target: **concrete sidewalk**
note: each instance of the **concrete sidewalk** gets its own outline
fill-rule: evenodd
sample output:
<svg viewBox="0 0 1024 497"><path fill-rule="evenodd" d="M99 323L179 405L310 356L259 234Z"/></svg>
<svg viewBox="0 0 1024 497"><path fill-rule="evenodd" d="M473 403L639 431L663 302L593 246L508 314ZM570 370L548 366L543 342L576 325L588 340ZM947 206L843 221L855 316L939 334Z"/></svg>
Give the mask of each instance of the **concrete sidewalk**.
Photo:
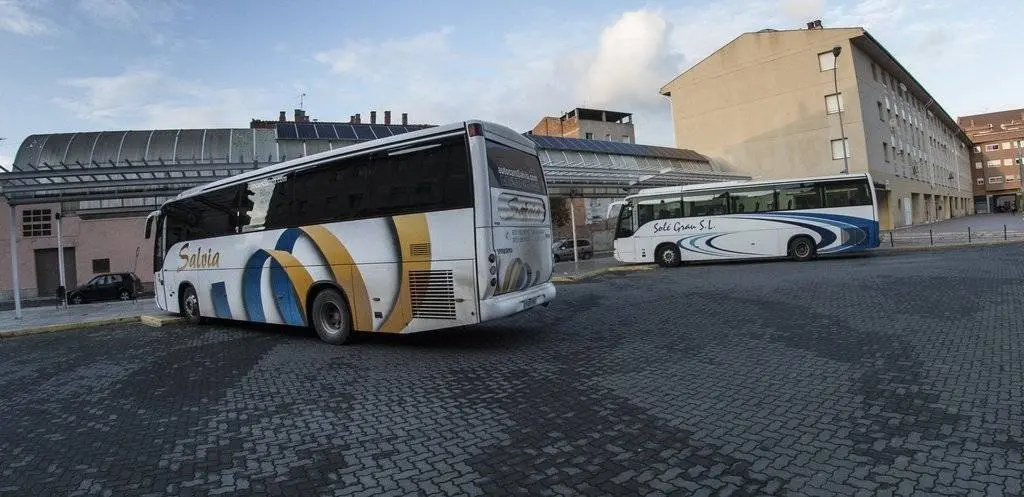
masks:
<svg viewBox="0 0 1024 497"><path fill-rule="evenodd" d="M1001 242L1024 241L1024 219L1010 214L981 214L899 229L891 231L885 231L880 234L882 246L887 248L906 246L965 244L979 244Z"/></svg>
<svg viewBox="0 0 1024 497"><path fill-rule="evenodd" d="M125 302L119 301L69 306L60 310L53 306L24 308L21 319L16 319L14 310L0 312L0 338L4 338L29 334L57 331L125 322L139 321L141 315L164 315L165 313L156 307L151 298Z"/></svg>

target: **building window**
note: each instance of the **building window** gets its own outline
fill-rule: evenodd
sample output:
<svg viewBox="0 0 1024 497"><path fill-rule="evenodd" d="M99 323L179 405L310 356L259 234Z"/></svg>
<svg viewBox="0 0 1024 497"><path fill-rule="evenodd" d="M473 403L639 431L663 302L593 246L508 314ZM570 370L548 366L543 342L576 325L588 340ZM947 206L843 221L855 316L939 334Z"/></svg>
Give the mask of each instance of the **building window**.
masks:
<svg viewBox="0 0 1024 497"><path fill-rule="evenodd" d="M104 259L92 259L92 270L93 274L106 273L110 272L110 262L108 258Z"/></svg>
<svg viewBox="0 0 1024 497"><path fill-rule="evenodd" d="M1001 176L993 176L988 179L989 184L996 184L1003 183L1003 177Z"/></svg>
<svg viewBox="0 0 1024 497"><path fill-rule="evenodd" d="M983 163L981 162L975 162L974 165L975 165L975 169L982 169L983 167Z"/></svg>
<svg viewBox="0 0 1024 497"><path fill-rule="evenodd" d="M1005 181L1008 182L1013 181L1015 180L1015 176L1013 175L1005 175Z"/></svg>
<svg viewBox="0 0 1024 497"><path fill-rule="evenodd" d="M31 209L22 211L23 218L22 222L23 234L24 237L30 237L51 236L52 232L52 211L49 209Z"/></svg>
<svg viewBox="0 0 1024 497"><path fill-rule="evenodd" d="M850 156L849 151L848 143L848 139L842 140L841 138L836 140L831 140L832 158L835 159L843 159L844 157L848 158Z"/></svg>
<svg viewBox="0 0 1024 497"><path fill-rule="evenodd" d="M1010 166L1014 165L1014 163L1013 159L1006 158L1008 159L1003 159L1003 165L1006 166Z"/></svg>
<svg viewBox="0 0 1024 497"><path fill-rule="evenodd" d="M605 139L606 141L610 141L612 140L611 135L612 134L606 134Z"/></svg>
<svg viewBox="0 0 1024 497"><path fill-rule="evenodd" d="M1004 149L1008 149L1012 148L1010 142L1005 142L1002 144L1002 148Z"/></svg>
<svg viewBox="0 0 1024 497"><path fill-rule="evenodd" d="M589 140L593 139L593 133L590 132L586 132L585 135L585 139Z"/></svg>
<svg viewBox="0 0 1024 497"><path fill-rule="evenodd" d="M997 143L992 143L994 144L989 144L985 145L985 150L988 151L995 151L1000 149L1000 145Z"/></svg>
<svg viewBox="0 0 1024 497"><path fill-rule="evenodd" d="M888 144L886 142L882 142L882 145L884 157L886 163L889 163L891 159L890 157L889 148Z"/></svg>
<svg viewBox="0 0 1024 497"><path fill-rule="evenodd" d="M827 71L835 69L835 57L831 51L829 51L818 54L819 65L820 71Z"/></svg>
<svg viewBox="0 0 1024 497"><path fill-rule="evenodd" d="M841 111L845 111L842 95L841 93L837 94L830 94L825 96L826 110L827 114L833 114L837 113Z"/></svg>
<svg viewBox="0 0 1024 497"><path fill-rule="evenodd" d="M985 179L983 178L977 178L976 183L978 185L984 185L985 183Z"/></svg>
<svg viewBox="0 0 1024 497"><path fill-rule="evenodd" d="M1002 163L1000 160L996 159L992 160L990 160L986 163L988 167L1000 167Z"/></svg>
<svg viewBox="0 0 1024 497"><path fill-rule="evenodd" d="M878 82L878 72L876 64L872 62L871 64L871 68L874 81Z"/></svg>
<svg viewBox="0 0 1024 497"><path fill-rule="evenodd" d="M878 101L877 104L878 114L880 121L885 122L884 112L883 111L883 106L882 102Z"/></svg>
<svg viewBox="0 0 1024 497"><path fill-rule="evenodd" d="M627 135L622 135L622 142L627 143L631 143L630 137Z"/></svg>

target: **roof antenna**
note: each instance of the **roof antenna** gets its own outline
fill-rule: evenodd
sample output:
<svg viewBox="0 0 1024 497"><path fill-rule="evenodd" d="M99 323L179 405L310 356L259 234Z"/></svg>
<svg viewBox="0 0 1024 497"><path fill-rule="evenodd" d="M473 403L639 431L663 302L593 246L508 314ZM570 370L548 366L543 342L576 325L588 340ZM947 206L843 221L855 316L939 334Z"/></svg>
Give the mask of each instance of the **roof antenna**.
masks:
<svg viewBox="0 0 1024 497"><path fill-rule="evenodd" d="M306 93L301 93L299 96L299 107L297 107L301 110L304 110L303 104L303 100L306 95Z"/></svg>

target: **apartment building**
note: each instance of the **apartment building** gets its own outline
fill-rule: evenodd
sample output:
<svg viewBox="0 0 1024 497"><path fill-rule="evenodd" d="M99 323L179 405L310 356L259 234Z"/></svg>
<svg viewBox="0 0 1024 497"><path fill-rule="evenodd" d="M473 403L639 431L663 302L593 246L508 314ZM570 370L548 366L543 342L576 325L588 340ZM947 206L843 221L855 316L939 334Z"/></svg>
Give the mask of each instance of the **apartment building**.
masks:
<svg viewBox="0 0 1024 497"><path fill-rule="evenodd" d="M676 147L695 149L729 166L733 171L764 179L836 174L843 172L870 172L874 178L883 230L971 214L973 210L969 138L926 90L874 37L861 27L825 29L818 20L799 30L764 30L743 34L665 85L660 92L671 100Z"/></svg>
<svg viewBox="0 0 1024 497"><path fill-rule="evenodd" d="M961 127L971 139L973 143L971 158L972 168L972 178L975 208L976 212L1006 212L1012 210L1014 205L1021 206L1021 177L1024 170L1024 109L1011 110L959 117L958 121Z"/></svg>
<svg viewBox="0 0 1024 497"><path fill-rule="evenodd" d="M635 132L632 120L632 114L608 110L581 108L575 108L557 117L550 116L542 118L530 132L535 135L594 140L599 140L629 143L635 143Z"/></svg>

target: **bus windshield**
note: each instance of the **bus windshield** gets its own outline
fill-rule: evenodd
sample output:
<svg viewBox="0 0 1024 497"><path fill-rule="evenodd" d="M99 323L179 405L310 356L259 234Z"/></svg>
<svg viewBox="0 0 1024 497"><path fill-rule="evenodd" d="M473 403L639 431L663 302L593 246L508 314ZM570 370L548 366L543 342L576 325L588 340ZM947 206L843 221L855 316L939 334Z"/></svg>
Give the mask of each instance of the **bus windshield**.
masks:
<svg viewBox="0 0 1024 497"><path fill-rule="evenodd" d="M542 195L546 195L546 188L539 160L536 156L504 145L491 140L487 140L487 160L491 185L495 187L520 191Z"/></svg>

